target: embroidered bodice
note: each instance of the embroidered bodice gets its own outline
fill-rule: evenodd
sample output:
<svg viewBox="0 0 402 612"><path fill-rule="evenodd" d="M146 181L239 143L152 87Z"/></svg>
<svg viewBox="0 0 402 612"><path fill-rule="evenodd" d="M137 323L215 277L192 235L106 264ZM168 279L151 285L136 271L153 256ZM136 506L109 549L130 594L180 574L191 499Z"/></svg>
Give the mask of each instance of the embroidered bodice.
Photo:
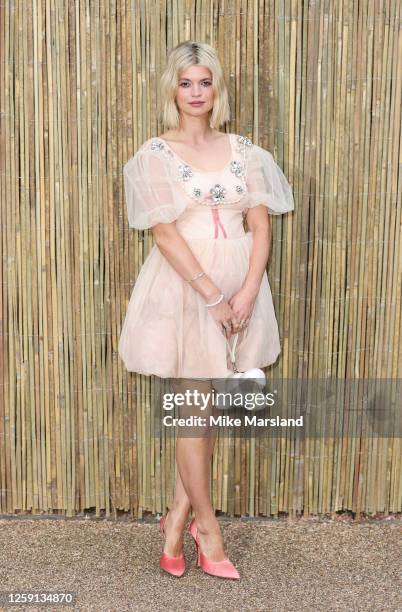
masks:
<svg viewBox="0 0 402 612"><path fill-rule="evenodd" d="M217 206L223 204L232 204L241 200L247 192L246 174L247 170L247 149L252 146L252 142L248 137L238 135L234 145L233 140L235 135L229 134L232 155L229 163L222 169L218 171L203 171L195 169L183 162L180 158L170 147L165 140L158 138L152 139L150 145L151 149L158 152L166 157L177 180L181 182L186 193L197 203L209 206Z"/></svg>
<svg viewBox="0 0 402 612"><path fill-rule="evenodd" d="M163 138L149 138L124 165L123 174L128 218L130 227L145 229L160 223L170 223L177 220L177 226L187 237L237 237L244 235L242 214L247 210L259 205L266 205L270 214L279 215L294 209L293 193L284 174L273 158L270 152L255 144L246 136L229 134L232 156L225 168L215 171L203 171L191 166L179 157Z"/></svg>

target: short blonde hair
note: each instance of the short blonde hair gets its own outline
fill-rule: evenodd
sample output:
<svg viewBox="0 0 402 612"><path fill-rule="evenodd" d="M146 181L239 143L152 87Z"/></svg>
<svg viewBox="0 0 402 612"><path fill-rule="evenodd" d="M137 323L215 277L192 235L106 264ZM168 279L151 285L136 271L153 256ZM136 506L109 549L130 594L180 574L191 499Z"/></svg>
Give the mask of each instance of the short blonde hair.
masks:
<svg viewBox="0 0 402 612"><path fill-rule="evenodd" d="M163 106L159 116L165 129L175 129L179 127L180 114L175 99L176 94L179 83L179 75L187 67L193 65L201 65L209 68L212 74L212 85L214 93L214 104L210 118L210 127L216 128L230 120L230 110L228 98L228 93L221 65L215 49L206 43L195 42L188 40L177 45L169 54L166 67L161 77L160 94Z"/></svg>

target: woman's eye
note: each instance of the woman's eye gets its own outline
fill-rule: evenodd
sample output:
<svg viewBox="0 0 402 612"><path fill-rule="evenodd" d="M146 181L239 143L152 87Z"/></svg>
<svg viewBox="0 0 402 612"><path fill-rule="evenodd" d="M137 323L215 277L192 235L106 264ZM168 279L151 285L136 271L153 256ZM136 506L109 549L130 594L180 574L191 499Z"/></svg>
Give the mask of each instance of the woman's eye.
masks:
<svg viewBox="0 0 402 612"><path fill-rule="evenodd" d="M203 81L202 83L207 85L207 86L211 85L211 82L207 81ZM189 83L188 82L184 82L179 85L184 86L189 85Z"/></svg>

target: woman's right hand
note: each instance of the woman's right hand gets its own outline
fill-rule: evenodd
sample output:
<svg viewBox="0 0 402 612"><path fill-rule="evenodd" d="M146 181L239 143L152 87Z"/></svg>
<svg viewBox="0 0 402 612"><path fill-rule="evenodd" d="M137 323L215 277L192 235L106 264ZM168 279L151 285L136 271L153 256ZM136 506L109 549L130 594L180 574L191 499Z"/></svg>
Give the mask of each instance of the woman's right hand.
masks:
<svg viewBox="0 0 402 612"><path fill-rule="evenodd" d="M227 301L225 299L218 304L207 309L217 324L219 329L224 336L228 339L233 335L233 333L231 325L231 321L234 314L233 310Z"/></svg>

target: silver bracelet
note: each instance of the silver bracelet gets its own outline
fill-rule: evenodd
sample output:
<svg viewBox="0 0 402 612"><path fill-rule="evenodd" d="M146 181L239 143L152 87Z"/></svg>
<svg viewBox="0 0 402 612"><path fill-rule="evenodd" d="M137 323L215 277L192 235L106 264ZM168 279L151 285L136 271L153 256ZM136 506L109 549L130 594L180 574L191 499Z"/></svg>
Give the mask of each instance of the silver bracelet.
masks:
<svg viewBox="0 0 402 612"><path fill-rule="evenodd" d="M208 308L216 305L223 301L224 297L224 295L225 294L221 293L218 299L214 302L210 304L206 304L204 305Z"/></svg>
<svg viewBox="0 0 402 612"><path fill-rule="evenodd" d="M202 272L200 273L193 278L186 281L190 283L205 275L205 272Z"/></svg>

